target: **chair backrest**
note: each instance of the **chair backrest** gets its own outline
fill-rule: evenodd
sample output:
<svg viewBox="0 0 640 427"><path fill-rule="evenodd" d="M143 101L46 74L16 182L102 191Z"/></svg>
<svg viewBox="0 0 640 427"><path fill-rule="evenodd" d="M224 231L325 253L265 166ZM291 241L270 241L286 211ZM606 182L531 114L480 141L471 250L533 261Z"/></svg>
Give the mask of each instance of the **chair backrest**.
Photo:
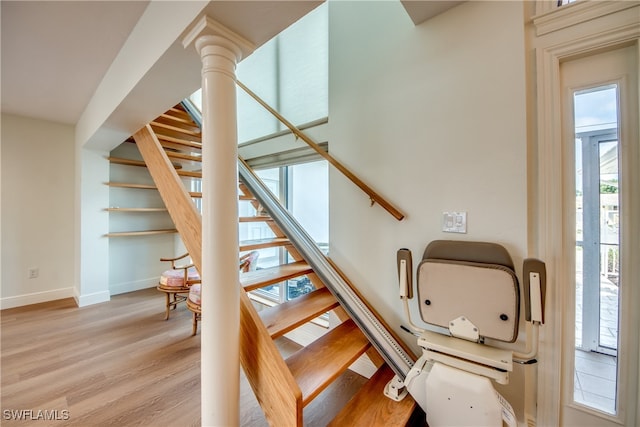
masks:
<svg viewBox="0 0 640 427"><path fill-rule="evenodd" d="M259 257L259 251L252 251L240 257L239 264L239 270L242 272L254 271L257 267L257 261Z"/></svg>
<svg viewBox="0 0 640 427"><path fill-rule="evenodd" d="M515 342L518 334L520 298L519 287L512 260L505 248L500 245L492 243L438 240L432 242L427 246L417 272L417 287L420 304L420 314L424 322L451 330L453 323L459 319L470 322L477 331L480 338L490 338L507 342Z"/></svg>

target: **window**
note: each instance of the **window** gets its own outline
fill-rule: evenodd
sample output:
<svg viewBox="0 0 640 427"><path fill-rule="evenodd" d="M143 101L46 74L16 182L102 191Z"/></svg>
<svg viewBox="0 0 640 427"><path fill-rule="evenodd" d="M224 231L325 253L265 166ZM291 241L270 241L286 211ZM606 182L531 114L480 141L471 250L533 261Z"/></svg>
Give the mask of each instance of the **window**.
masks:
<svg viewBox="0 0 640 427"><path fill-rule="evenodd" d="M282 202L307 232L326 253L328 246L328 163L323 160L260 170L255 172ZM274 303L284 302L310 292L315 288L307 277L300 277L254 291L255 295L265 298ZM257 267L265 268L293 261L284 248L261 249ZM240 223L240 241L273 237L273 233L266 223ZM254 211L249 203L241 203L240 215L253 215Z"/></svg>
<svg viewBox="0 0 640 427"><path fill-rule="evenodd" d="M328 4L324 3L258 49L238 65L237 70L238 79L291 122L298 125L310 122L328 116ZM244 142L283 130L284 126L240 89L238 89L238 142Z"/></svg>

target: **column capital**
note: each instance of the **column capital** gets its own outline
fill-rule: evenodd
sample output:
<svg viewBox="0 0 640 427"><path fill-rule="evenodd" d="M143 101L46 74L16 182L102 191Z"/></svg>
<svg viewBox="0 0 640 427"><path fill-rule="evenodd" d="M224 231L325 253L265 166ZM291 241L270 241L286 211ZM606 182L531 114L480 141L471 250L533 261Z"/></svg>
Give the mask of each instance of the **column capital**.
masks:
<svg viewBox="0 0 640 427"><path fill-rule="evenodd" d="M206 15L193 24L184 37L182 43L185 48L193 44L199 52L205 45L216 45L224 47L235 53L237 62L246 57L254 51L256 47L253 43Z"/></svg>

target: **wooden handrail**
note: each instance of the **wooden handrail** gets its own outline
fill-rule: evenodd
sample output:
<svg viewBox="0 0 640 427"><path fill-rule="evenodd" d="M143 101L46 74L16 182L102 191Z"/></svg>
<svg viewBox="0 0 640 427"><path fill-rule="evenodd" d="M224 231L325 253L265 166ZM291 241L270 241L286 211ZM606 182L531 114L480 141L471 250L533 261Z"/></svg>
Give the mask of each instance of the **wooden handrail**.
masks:
<svg viewBox="0 0 640 427"><path fill-rule="evenodd" d="M405 216L405 215L356 176L341 163L325 151L321 149L319 145L294 125L286 119L257 95L249 89L242 83L236 79L236 84L261 105L289 129L296 137L301 139L336 168L344 175L355 184L369 196L372 204L377 203L386 210L400 222Z"/></svg>

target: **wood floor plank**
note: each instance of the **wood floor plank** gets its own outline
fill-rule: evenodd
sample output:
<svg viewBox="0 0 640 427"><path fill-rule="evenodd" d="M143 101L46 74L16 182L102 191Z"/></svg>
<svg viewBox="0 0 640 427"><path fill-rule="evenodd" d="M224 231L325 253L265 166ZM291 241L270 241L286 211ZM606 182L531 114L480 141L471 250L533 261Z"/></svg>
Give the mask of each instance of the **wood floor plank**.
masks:
<svg viewBox="0 0 640 427"><path fill-rule="evenodd" d="M200 336L191 337L191 313L182 304L173 312L169 320L164 320L164 295L154 288L113 296L110 302L79 308L69 299L0 311L0 363L2 367L0 383L1 410L68 410L70 419L65 421L37 422L37 425L70 426L100 426L109 425L138 426L200 426ZM305 409L305 425L325 426L366 379L348 371L329 388L339 391L317 400ZM241 371L240 396L240 425L244 427L268 427L263 413L245 377ZM276 339L276 344L285 357L301 348L284 337ZM3 420L2 426L30 426L35 422Z"/></svg>

